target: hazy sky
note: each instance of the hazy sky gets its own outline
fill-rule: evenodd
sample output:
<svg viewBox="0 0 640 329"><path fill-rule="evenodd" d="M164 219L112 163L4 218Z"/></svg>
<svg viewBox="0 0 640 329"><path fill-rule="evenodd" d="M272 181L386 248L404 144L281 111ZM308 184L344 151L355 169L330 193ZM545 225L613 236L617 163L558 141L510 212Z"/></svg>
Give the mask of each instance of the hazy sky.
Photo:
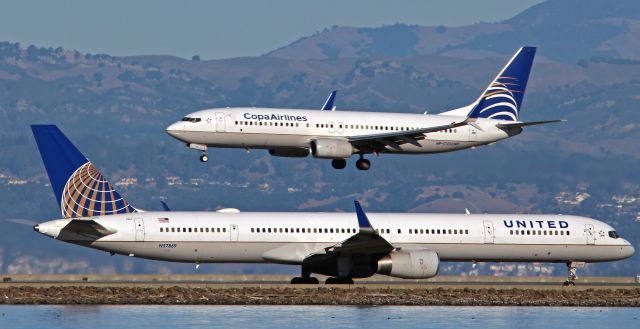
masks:
<svg viewBox="0 0 640 329"><path fill-rule="evenodd" d="M493 22L509 18L541 0L466 0L413 0L401 1L357 0L353 1L341 0L308 1L300 0L273 0L255 1L237 0L211 1L122 0L92 1L88 0L56 1L9 0L0 2L0 41L19 42L23 45L62 47L92 53L105 53L113 55L168 54L189 58L196 53L206 59L259 55L334 25L372 27L400 22L409 24L454 26L470 24L482 21Z"/></svg>

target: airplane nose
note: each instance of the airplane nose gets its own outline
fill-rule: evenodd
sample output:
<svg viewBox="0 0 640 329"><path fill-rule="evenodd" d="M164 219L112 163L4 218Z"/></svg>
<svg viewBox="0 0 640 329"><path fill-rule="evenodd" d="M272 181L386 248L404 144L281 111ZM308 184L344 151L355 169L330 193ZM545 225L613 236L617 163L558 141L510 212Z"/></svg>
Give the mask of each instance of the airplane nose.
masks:
<svg viewBox="0 0 640 329"><path fill-rule="evenodd" d="M175 138L179 138L178 137L183 131L181 122L176 122L167 127L166 129L166 133Z"/></svg>
<svg viewBox="0 0 640 329"><path fill-rule="evenodd" d="M635 250L634 246L629 243L630 244L626 245L623 252L626 257L630 257L634 255L635 254Z"/></svg>

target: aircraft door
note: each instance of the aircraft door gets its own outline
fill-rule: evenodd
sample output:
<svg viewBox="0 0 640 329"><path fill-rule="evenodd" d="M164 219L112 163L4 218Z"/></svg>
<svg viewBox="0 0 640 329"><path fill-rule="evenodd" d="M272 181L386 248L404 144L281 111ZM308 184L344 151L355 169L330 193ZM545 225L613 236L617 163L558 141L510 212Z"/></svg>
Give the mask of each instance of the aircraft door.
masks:
<svg viewBox="0 0 640 329"><path fill-rule="evenodd" d="M224 132L225 130L225 117L223 112L217 112L215 113L216 119L216 132Z"/></svg>
<svg viewBox="0 0 640 329"><path fill-rule="evenodd" d="M494 230L492 221L484 221L484 233L485 243L488 244L493 244L494 242Z"/></svg>
<svg viewBox="0 0 640 329"><path fill-rule="evenodd" d="M134 218L135 232L135 241L144 241L145 237L144 219L140 218Z"/></svg>
<svg viewBox="0 0 640 329"><path fill-rule="evenodd" d="M229 231L230 233L230 241L238 241L239 237L239 230L237 225L235 224L231 224L230 227Z"/></svg>
<svg viewBox="0 0 640 329"><path fill-rule="evenodd" d="M344 124L341 122L338 123L338 128L337 130L339 134L343 134L344 132Z"/></svg>
<svg viewBox="0 0 640 329"><path fill-rule="evenodd" d="M477 141L478 139L478 130L474 127L470 125L467 125L467 126L469 129L469 141Z"/></svg>
<svg viewBox="0 0 640 329"><path fill-rule="evenodd" d="M587 242L587 244L591 245L595 244L595 233L594 228L592 224L585 224L585 230Z"/></svg>

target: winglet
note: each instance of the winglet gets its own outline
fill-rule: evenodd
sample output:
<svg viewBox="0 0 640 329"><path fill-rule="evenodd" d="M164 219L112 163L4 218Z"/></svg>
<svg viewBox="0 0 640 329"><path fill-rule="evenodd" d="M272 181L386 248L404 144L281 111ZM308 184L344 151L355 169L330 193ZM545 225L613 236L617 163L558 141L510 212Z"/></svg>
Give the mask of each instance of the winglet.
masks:
<svg viewBox="0 0 640 329"><path fill-rule="evenodd" d="M324 104L322 108L322 110L331 111L335 111L335 108L333 104L335 99L336 93L337 95L337 90L335 90L331 92Z"/></svg>
<svg viewBox="0 0 640 329"><path fill-rule="evenodd" d="M375 231L372 226L367 216L363 210L358 200L354 201L356 212L358 220L359 227L362 232L364 230L369 231Z"/></svg>
<svg viewBox="0 0 640 329"><path fill-rule="evenodd" d="M168 212L172 210L170 209L165 201L161 200L160 202L161 202L163 210Z"/></svg>

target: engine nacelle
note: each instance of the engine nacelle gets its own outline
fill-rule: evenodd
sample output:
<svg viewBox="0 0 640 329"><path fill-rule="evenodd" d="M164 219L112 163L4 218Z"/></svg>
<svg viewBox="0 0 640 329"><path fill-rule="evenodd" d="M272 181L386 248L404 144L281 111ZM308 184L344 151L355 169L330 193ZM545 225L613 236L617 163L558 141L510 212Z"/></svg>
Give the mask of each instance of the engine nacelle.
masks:
<svg viewBox="0 0 640 329"><path fill-rule="evenodd" d="M309 154L309 149L301 148L279 148L275 149L269 149L269 151L270 155L274 156L283 157L307 157Z"/></svg>
<svg viewBox="0 0 640 329"><path fill-rule="evenodd" d="M318 158L337 159L343 159L351 157L354 151L353 147L350 143L345 140L337 139L330 139L326 138L324 139L318 139L311 141L311 153L314 157Z"/></svg>
<svg viewBox="0 0 640 329"><path fill-rule="evenodd" d="M388 255L378 261L377 273L399 278L410 279L424 279L433 277L437 275L439 268L439 257L435 251L429 250L411 250L409 251L400 251L392 252Z"/></svg>

